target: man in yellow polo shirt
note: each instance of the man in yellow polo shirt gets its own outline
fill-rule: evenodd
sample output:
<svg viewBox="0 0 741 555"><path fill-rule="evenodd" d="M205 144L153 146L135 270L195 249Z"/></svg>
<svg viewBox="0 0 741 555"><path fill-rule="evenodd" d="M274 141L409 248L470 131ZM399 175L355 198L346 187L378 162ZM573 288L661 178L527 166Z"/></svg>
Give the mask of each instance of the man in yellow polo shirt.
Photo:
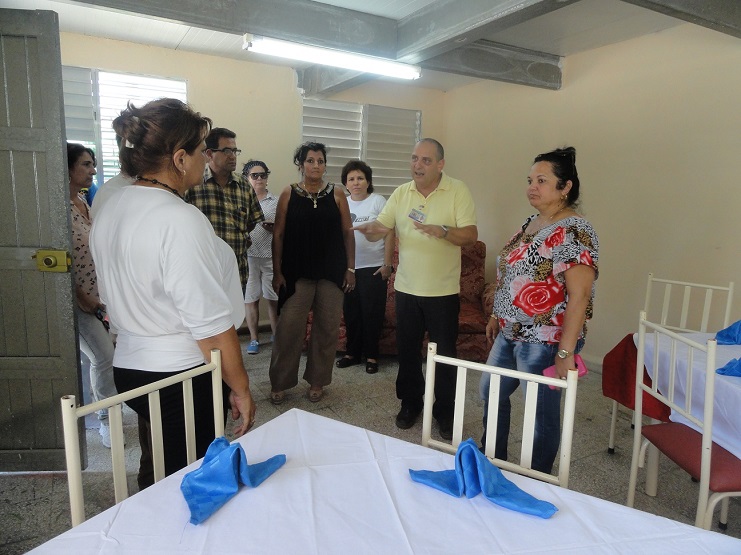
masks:
<svg viewBox="0 0 741 555"><path fill-rule="evenodd" d="M431 341L438 343L438 354L455 357L458 328L461 257L460 247L475 243L478 237L474 202L465 184L444 174L444 149L438 141L426 137L416 144L411 159L412 181L396 188L376 221L354 227L372 241L379 240L395 227L399 242L399 265L395 282L396 297L397 341L399 368L396 384L397 397L401 400L401 409L396 418L397 427L407 429L414 425L423 407L424 384L422 346L425 330ZM455 370L448 366L440 364L436 375L433 414L438 422L441 436L451 440L455 389Z"/></svg>

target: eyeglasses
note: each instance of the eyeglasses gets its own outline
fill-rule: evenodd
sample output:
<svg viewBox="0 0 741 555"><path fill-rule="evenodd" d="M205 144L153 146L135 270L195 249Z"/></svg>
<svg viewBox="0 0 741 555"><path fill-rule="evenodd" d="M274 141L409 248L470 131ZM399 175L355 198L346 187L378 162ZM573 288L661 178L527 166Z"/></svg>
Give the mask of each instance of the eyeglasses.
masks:
<svg viewBox="0 0 741 555"><path fill-rule="evenodd" d="M209 149L213 152L221 152L225 154L227 156L233 155L237 156L241 154L242 150L238 149L227 148L224 148L220 149Z"/></svg>
<svg viewBox="0 0 741 555"><path fill-rule="evenodd" d="M254 180L261 179L267 179L267 178L270 173L269 171L267 172L261 172L249 173L248 176Z"/></svg>

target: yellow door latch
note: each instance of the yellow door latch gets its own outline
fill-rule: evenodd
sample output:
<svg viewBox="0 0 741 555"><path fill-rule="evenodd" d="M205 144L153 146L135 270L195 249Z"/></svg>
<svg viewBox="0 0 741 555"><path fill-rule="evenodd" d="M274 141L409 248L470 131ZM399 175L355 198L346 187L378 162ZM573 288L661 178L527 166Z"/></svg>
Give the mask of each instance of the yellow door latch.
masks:
<svg viewBox="0 0 741 555"><path fill-rule="evenodd" d="M68 272L72 262L70 254L66 251L62 250L41 250L41 249L31 256L36 260L36 265L38 270L44 272Z"/></svg>

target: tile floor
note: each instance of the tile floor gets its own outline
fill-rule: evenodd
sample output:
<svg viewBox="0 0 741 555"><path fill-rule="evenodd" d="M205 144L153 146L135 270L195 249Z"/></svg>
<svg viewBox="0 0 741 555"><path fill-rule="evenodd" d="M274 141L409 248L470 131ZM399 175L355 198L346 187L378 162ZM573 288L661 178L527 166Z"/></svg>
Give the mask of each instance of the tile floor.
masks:
<svg viewBox="0 0 741 555"><path fill-rule="evenodd" d="M374 375L365 374L363 365L334 370L333 382L320 402L311 404L306 397L307 386L303 383L287 393L285 402L278 408L268 402L270 388L268 372L271 345L264 343L258 355L246 355L247 340L242 338L244 357L250 373L253 393L258 406L256 425L261 425L285 411L295 407L415 443L421 440L421 419L409 431L395 428L394 419L399 407L394 388L396 365L392 359L381 359L380 372ZM600 374L594 371L580 381L570 481L571 489L622 504L626 499L630 465L632 436L628 412L620 414L615 455L608 455L606 451L611 403L602 396ZM11 555L29 550L71 527L65 473L47 472L43 473L0 473L0 553ZM651 498L642 493L643 475L639 475L639 489L636 499L636 508L686 523L693 523L697 496L697 484L669 461L662 459L658 497ZM84 472L87 517L96 514L114 504L111 481L107 472L110 467L110 451L101 446L97 429L88 429L89 468ZM139 453L135 415L129 411L124 418L130 491L135 492ZM464 437L480 438L482 403L478 400L477 383L469 383L467 391L471 409L466 412ZM732 499L727 534L741 539L741 502ZM269 335L263 333L263 340L269 341ZM433 422L433 436L438 433Z"/></svg>

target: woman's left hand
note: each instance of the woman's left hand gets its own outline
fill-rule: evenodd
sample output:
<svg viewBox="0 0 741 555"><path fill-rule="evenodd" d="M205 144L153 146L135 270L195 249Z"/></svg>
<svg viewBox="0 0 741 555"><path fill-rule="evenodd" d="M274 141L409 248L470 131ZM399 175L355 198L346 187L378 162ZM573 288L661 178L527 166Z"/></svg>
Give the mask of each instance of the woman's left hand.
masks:
<svg viewBox="0 0 741 555"><path fill-rule="evenodd" d="M563 359L558 356L555 357L555 365L557 376L562 379L566 379L568 371L576 368L576 365L573 353L564 359Z"/></svg>
<svg viewBox="0 0 741 555"><path fill-rule="evenodd" d="M379 267L379 269L372 275L379 275L379 273L384 281L385 281L389 279L392 274L392 266L388 265L383 265Z"/></svg>
<svg viewBox="0 0 741 555"><path fill-rule="evenodd" d="M348 269L345 274L343 282L343 291L347 292L351 292L355 287L356 279L354 273Z"/></svg>
<svg viewBox="0 0 741 555"><path fill-rule="evenodd" d="M238 396L234 391L231 391L229 397L230 406L233 420L237 420L241 414L243 421L232 430L235 437L239 437L243 435L254 426L256 409L253 399L250 392L242 396Z"/></svg>

